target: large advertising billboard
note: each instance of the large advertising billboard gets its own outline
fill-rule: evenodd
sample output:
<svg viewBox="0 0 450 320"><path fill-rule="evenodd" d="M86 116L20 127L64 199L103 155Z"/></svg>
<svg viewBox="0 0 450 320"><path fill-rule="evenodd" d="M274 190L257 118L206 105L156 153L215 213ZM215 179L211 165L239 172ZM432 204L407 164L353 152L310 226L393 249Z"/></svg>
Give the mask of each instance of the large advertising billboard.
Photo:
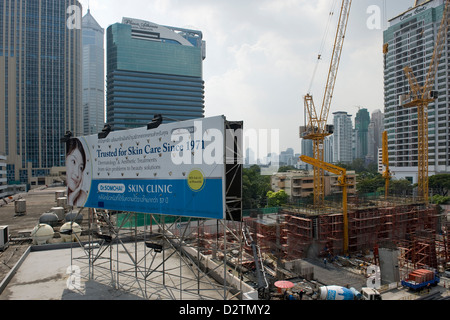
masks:
<svg viewBox="0 0 450 320"><path fill-rule="evenodd" d="M73 206L133 212L219 219L225 218L226 168L226 121L224 116L215 117L163 124L150 130L146 127L121 131L111 132L103 139L96 135L72 138L67 143L66 165L68 196L68 203Z"/></svg>

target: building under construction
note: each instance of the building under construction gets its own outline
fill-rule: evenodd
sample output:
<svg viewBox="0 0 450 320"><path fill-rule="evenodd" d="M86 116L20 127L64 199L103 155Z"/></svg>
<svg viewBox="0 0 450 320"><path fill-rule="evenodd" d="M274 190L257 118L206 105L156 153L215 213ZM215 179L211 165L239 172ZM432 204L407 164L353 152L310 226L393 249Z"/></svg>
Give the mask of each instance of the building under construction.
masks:
<svg viewBox="0 0 450 320"><path fill-rule="evenodd" d="M438 206L432 205L427 205L403 198L399 200L374 200L363 203L354 198L353 203L349 205L348 218L349 241L348 246L350 255L360 253L373 253L373 264L379 264L378 249L382 247L395 247L400 251L399 262L401 266L412 268L425 267L437 269L445 266L450 262L448 249L450 244L447 234L449 224L446 217L440 214ZM261 214L255 213L245 219L253 234L255 234L262 252L274 255L284 262L309 257L325 257L329 258L343 254L343 232L344 228L343 215L339 203L334 206L318 210L311 208L302 208L282 209L270 218Z"/></svg>

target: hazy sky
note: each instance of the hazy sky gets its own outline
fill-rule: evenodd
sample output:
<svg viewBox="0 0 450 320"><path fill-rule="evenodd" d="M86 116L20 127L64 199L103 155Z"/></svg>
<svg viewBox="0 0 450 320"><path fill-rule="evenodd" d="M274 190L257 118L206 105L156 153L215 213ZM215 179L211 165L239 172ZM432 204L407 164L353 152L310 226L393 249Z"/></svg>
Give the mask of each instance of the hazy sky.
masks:
<svg viewBox="0 0 450 320"><path fill-rule="evenodd" d="M330 12L334 4L336 8L329 35L324 47L323 58L319 65L311 90L316 106L321 105L341 1L336 0L118 0L80 0L85 15L89 3L91 13L105 30L112 23L121 22L123 16L146 20L159 24L201 30L206 44L206 58L203 71L205 83L205 113L207 117L224 114L228 120L243 120L245 129L266 130L279 130L281 151L291 147L300 152L299 126L304 124L303 96L308 92ZM332 123L333 111L346 111L355 116L359 108L367 108L370 113L377 109L384 111L383 100L383 59L382 55L383 31L387 26L387 20L413 6L415 0L354 0L352 7L328 122Z"/></svg>

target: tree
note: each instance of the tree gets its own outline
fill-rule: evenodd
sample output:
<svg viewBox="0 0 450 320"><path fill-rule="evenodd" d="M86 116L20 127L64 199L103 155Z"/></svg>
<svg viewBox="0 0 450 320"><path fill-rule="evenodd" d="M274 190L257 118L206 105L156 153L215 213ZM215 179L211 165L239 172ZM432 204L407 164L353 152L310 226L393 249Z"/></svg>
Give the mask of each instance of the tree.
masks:
<svg viewBox="0 0 450 320"><path fill-rule="evenodd" d="M271 190L270 180L270 176L261 175L261 170L258 165L254 165L249 168L243 168L243 209L250 209L264 207L266 203L266 196L268 191Z"/></svg>
<svg viewBox="0 0 450 320"><path fill-rule="evenodd" d="M358 178L357 185L356 184L358 194L360 194L373 193L379 191L380 188L385 186L385 182L381 174L372 174L368 173L357 177Z"/></svg>
<svg viewBox="0 0 450 320"><path fill-rule="evenodd" d="M433 190L436 194L437 193L442 196L447 196L450 189L450 174L438 174L429 177L429 188Z"/></svg>
<svg viewBox="0 0 450 320"><path fill-rule="evenodd" d="M290 165L285 165L287 166L281 166L278 171L279 172L287 172L291 170L297 170L294 166Z"/></svg>
<svg viewBox="0 0 450 320"><path fill-rule="evenodd" d="M403 194L408 194L412 193L413 187L414 187L410 181L406 179L401 179L397 180L395 179L391 179L389 186L389 193L392 194L398 194L396 195Z"/></svg>
<svg viewBox="0 0 450 320"><path fill-rule="evenodd" d="M450 201L450 196L444 196L437 194L432 197L431 202L438 205L444 204L448 204Z"/></svg>
<svg viewBox="0 0 450 320"><path fill-rule="evenodd" d="M352 170L356 172L358 174L368 173L373 174L377 174L378 172L378 165L375 163L370 163L366 164L363 159L358 158L353 160L351 164L345 163L339 163L341 162L336 163L336 165L342 168L344 168L348 171Z"/></svg>
<svg viewBox="0 0 450 320"><path fill-rule="evenodd" d="M289 195L283 190L281 190L277 192L269 191L267 193L268 206L271 207L279 207L286 203L289 197Z"/></svg>

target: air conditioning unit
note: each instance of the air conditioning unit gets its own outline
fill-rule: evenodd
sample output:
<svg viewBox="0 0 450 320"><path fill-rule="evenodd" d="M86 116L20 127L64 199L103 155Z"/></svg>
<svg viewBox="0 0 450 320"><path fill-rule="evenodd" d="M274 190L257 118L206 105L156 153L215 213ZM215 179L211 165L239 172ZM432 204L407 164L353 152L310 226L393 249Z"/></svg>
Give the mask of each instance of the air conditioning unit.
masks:
<svg viewBox="0 0 450 320"><path fill-rule="evenodd" d="M0 250L3 251L6 249L9 244L9 227L7 226L0 226Z"/></svg>

